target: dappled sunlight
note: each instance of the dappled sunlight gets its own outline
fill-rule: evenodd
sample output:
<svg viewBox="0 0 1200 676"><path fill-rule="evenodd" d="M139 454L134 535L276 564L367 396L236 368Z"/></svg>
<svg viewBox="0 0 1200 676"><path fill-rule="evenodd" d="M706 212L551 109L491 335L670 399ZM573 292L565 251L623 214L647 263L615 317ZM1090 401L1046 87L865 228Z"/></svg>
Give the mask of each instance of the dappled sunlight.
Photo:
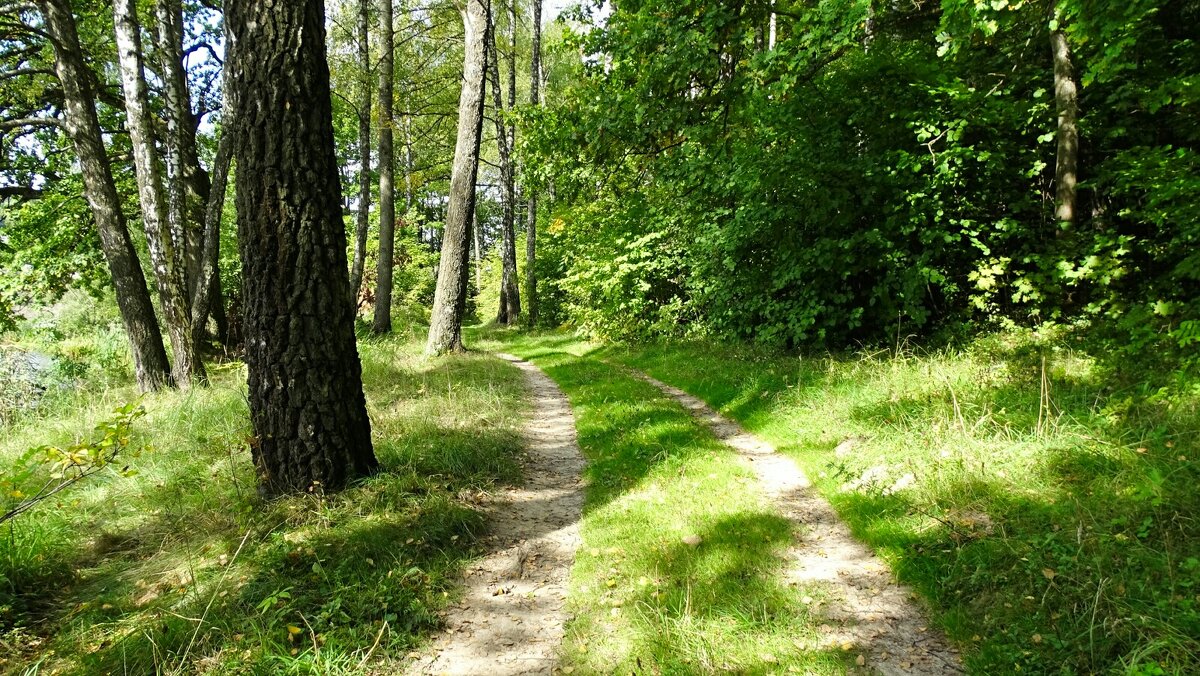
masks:
<svg viewBox="0 0 1200 676"><path fill-rule="evenodd" d="M239 663L265 669L353 669L376 643L375 660L391 660L439 622L438 610L453 598L460 568L486 533L479 492L521 480L521 442L516 428L525 409L524 392L512 366L477 354L428 363L419 350L392 337L360 346L381 471L334 496L310 495L262 502L246 447L247 423L242 370L236 366L214 369L212 385L185 393L163 392L143 399L149 415L135 426L136 441L153 442L153 449L125 460L140 473L130 479L102 475L63 494L62 503L43 505L13 524L12 553L0 562L0 575L18 592L0 591L0 648L17 663L88 673L168 670L183 664L219 672ZM99 403L77 411L63 410L50 423L19 430L0 449L7 456L58 428L58 444L88 430L103 413Z"/></svg>

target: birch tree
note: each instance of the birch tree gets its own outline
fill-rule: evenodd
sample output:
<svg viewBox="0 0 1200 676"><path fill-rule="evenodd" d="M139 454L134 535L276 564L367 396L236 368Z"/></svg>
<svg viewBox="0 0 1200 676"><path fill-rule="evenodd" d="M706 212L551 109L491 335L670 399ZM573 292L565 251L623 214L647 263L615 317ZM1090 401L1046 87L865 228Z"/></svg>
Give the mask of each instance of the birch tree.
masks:
<svg viewBox="0 0 1200 676"><path fill-rule="evenodd" d="M484 81L487 65L487 31L490 0L467 0L466 5L460 7L464 25L465 44L462 89L459 102L458 127L444 235L426 352L432 355L464 350L461 332L468 290L470 238L476 198L475 182L477 178L484 103Z"/></svg>

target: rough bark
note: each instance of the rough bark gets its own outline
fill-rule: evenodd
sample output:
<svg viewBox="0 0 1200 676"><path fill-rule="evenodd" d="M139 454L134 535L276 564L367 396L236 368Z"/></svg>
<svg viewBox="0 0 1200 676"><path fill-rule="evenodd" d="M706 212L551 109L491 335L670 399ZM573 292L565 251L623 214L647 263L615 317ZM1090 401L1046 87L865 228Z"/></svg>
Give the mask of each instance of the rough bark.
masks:
<svg viewBox="0 0 1200 676"><path fill-rule="evenodd" d="M1075 217L1078 146L1079 142L1077 125L1078 111L1077 88L1074 77L1073 57L1065 34L1060 30L1051 31L1050 38L1054 69L1055 98L1057 113L1056 207L1056 217L1059 222L1074 223Z"/></svg>
<svg viewBox="0 0 1200 676"><path fill-rule="evenodd" d="M534 188L527 186L528 202L526 236L526 262L525 267L526 281L525 304L527 322L530 327L536 325L538 312L536 267L536 248L538 195ZM530 80L530 104L535 107L540 106L541 47L542 0L533 0L533 11Z"/></svg>
<svg viewBox="0 0 1200 676"><path fill-rule="evenodd" d="M207 196L202 236L203 248L200 257L201 263L193 293L191 308L191 322L193 338L197 345L202 344L208 316L212 315L217 325L218 338L223 345L228 345L228 325L224 315L218 270L220 227L231 162L238 139L238 128L231 96L225 94L225 119L214 162L211 188Z"/></svg>
<svg viewBox="0 0 1200 676"><path fill-rule="evenodd" d="M254 438L251 448L264 493L336 489L378 467L372 449L350 304L340 182L335 152L322 0L264 3L253 0L230 0L225 7L234 53L232 80L240 138L236 151L239 248L243 267L245 356L248 372L248 399Z"/></svg>
<svg viewBox="0 0 1200 676"><path fill-rule="evenodd" d="M170 230L184 245L183 255L189 294L193 294L201 262L203 215L196 210L191 211L193 223L187 223L189 180L198 180L192 175L199 167L195 141L195 125L190 107L191 103L183 64L182 43L182 9L177 0L156 0L155 15L154 47L157 57L163 103L163 115L167 132L164 140L167 184L167 222ZM202 192L207 197L208 186L191 185L191 190L198 198ZM206 175L201 182L208 184Z"/></svg>
<svg viewBox="0 0 1200 676"><path fill-rule="evenodd" d="M493 22L489 27L489 49L492 55L488 60L488 70L495 113L496 136L499 153L503 199L503 206L501 226L501 280L497 324L509 324L516 320L520 313L520 304L515 255L515 181L510 130L503 120L505 108L500 85L498 52L495 39L495 27ZM515 89L515 78L510 77L509 104L510 110L514 101ZM515 75L515 70L510 62L510 76Z"/></svg>
<svg viewBox="0 0 1200 676"><path fill-rule="evenodd" d="M380 23L381 49L379 82L380 126L378 147L379 151L379 175L380 209L379 246L374 314L372 330L377 334L389 333L391 329L392 274L394 261L395 215L394 159L393 144L394 44L394 30L392 0L380 0Z"/></svg>
<svg viewBox="0 0 1200 676"><path fill-rule="evenodd" d="M477 175L484 102L483 93L487 63L486 44L490 0L467 0L466 7L462 9L465 37L463 86L460 98L457 138L434 303L426 352L432 354L463 350L461 327L467 299L469 267L468 263L470 234L476 199L475 186Z"/></svg>
<svg viewBox="0 0 1200 676"><path fill-rule="evenodd" d="M363 78L358 105L359 189L354 255L350 279L350 296L351 304L357 314L358 300L364 272L366 249L369 227L369 215L371 196L371 112L373 96L370 85L369 19L371 0L360 0L357 29L358 35L357 55Z"/></svg>
<svg viewBox="0 0 1200 676"><path fill-rule="evenodd" d="M196 121L191 109L191 96L184 67L182 6L179 0L158 0L155 5L155 46L162 85L167 133L168 219L170 232L183 234L184 262L191 317L192 342L198 352L207 338L207 324L210 314L216 323L218 340L223 343L228 337L219 276L215 273L219 257L219 226L232 147L223 139L219 144L214 173L221 177L210 177L200 163L196 138ZM218 200L212 200L213 180L217 180ZM230 133L231 121L227 117L224 134ZM218 211L215 215L209 212L214 208Z"/></svg>
<svg viewBox="0 0 1200 676"><path fill-rule="evenodd" d="M144 72L144 62L135 0L115 0L113 7L118 57L144 227L164 318L171 344L173 360L172 370L177 387L188 388L193 381L205 379L203 363L198 356L193 338L186 277L182 255L185 244L182 230L174 230L168 218L159 161L154 143L152 115Z"/></svg>
<svg viewBox="0 0 1200 676"><path fill-rule="evenodd" d="M117 301L132 353L136 383L141 391L152 391L172 383L170 368L144 276L126 225L112 175L95 107L94 93L90 88L91 78L84 60L69 0L39 0L39 6L46 19L46 29L55 50L55 70L63 88L66 112L65 126L78 156L87 200L99 231L102 249L111 273Z"/></svg>

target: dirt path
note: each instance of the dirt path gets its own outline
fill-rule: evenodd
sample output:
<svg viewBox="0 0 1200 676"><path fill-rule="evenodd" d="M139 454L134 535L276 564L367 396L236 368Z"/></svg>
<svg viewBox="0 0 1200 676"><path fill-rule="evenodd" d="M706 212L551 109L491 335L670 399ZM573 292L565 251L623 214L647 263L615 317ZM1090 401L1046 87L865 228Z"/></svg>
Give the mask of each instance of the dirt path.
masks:
<svg viewBox="0 0 1200 676"><path fill-rule="evenodd" d="M579 539L578 525L584 496L579 476L585 465L577 444L573 418L568 401L556 385L536 367L512 355L497 354L522 369L535 406L525 430L528 456L525 486L498 491L488 509L493 534L485 540L491 552L466 571L464 598L446 611L446 628L411 666L410 674L463 674L497 676L509 674L551 674L557 663L557 652L563 636L567 582Z"/></svg>
<svg viewBox="0 0 1200 676"><path fill-rule="evenodd" d="M941 632L930 628L910 589L896 584L887 565L856 539L830 506L813 488L801 469L791 459L776 453L774 448L714 411L699 399L637 371L631 371L676 400L709 427L716 436L739 453L758 478L766 493L784 515L797 525L798 538L789 551L789 581L799 584L819 583L830 590L835 599L822 609L826 624L822 625L823 647L854 651L864 671L897 676L963 674L960 656Z"/></svg>

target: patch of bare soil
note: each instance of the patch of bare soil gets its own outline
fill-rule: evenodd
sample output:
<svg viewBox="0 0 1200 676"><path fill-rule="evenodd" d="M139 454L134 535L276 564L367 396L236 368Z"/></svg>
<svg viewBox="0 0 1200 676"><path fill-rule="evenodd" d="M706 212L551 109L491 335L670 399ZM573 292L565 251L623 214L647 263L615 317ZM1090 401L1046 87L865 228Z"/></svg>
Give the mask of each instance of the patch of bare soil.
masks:
<svg viewBox="0 0 1200 676"><path fill-rule="evenodd" d="M798 540L789 548L788 581L797 584L817 584L829 590L833 600L819 609L826 622L821 626L822 645L813 647L853 651L862 671L890 676L935 675L964 674L958 650L951 645L943 633L930 626L912 591L896 582L888 566L867 547L855 539L828 502L818 494L800 468L791 459L775 452L774 447L743 429L687 393L636 371L632 372L672 397L710 428L716 436L740 454L780 512L797 525Z"/></svg>
<svg viewBox="0 0 1200 676"><path fill-rule="evenodd" d="M514 356L499 354L522 370L535 405L525 429L528 456L525 486L497 491L487 508L493 533L484 541L491 551L465 571L463 599L446 611L445 628L409 667L410 674L463 674L496 676L511 674L553 674L567 616L565 605L569 572L579 543L578 527L584 497L580 477L585 464L577 443L573 417L568 401L556 385L536 367Z"/></svg>

